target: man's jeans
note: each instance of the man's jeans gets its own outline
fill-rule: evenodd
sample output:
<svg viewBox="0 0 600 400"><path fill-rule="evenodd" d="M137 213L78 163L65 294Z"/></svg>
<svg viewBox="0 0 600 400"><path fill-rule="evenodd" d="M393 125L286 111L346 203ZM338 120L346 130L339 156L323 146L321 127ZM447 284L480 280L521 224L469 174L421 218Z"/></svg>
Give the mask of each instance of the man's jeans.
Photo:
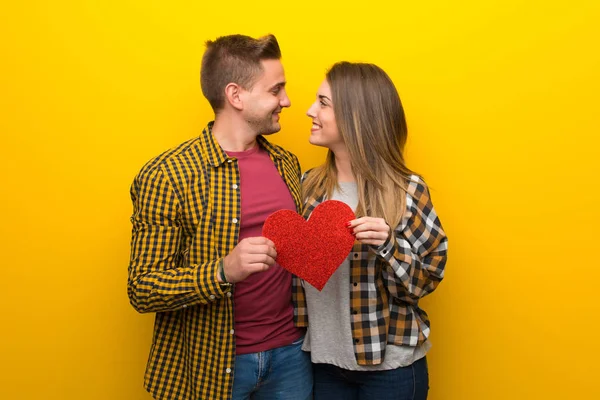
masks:
<svg viewBox="0 0 600 400"><path fill-rule="evenodd" d="M232 400L307 400L312 398L313 375L310 354L301 350L304 337L290 345L262 352L246 354L236 356L233 387Z"/></svg>

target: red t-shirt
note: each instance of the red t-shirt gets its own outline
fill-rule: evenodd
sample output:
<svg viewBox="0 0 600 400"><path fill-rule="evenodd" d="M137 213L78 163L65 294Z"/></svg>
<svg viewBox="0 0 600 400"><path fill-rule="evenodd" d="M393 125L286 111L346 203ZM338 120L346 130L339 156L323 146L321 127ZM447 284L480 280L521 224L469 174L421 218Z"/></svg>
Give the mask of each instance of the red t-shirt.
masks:
<svg viewBox="0 0 600 400"><path fill-rule="evenodd" d="M244 354L265 351L290 344L302 336L304 330L293 326L293 306L291 298L291 274L277 264L266 271L253 274L243 281L235 283L234 298L235 332L236 340L236 354ZM228 156L237 158L240 175L241 205L241 216L239 240L249 237L262 236L262 228L265 220L271 213L283 209L297 210L295 204L287 186L267 152L257 145L256 147L244 152L227 152Z"/></svg>

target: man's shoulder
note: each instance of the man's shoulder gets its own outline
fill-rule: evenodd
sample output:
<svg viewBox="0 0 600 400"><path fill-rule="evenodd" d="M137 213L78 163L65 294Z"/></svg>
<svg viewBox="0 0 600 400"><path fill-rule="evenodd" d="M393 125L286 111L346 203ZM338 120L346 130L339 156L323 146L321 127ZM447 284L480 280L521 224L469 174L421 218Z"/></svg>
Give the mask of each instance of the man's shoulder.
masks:
<svg viewBox="0 0 600 400"><path fill-rule="evenodd" d="M296 163L298 159L295 154L279 145L278 145L267 140L264 136L260 136L259 143L268 151L283 159L291 162Z"/></svg>
<svg viewBox="0 0 600 400"><path fill-rule="evenodd" d="M295 163L298 159L298 158L295 154L288 150L278 145L276 145L277 149L281 152L282 157L285 159L287 159Z"/></svg>
<svg viewBox="0 0 600 400"><path fill-rule="evenodd" d="M168 172L175 170L179 170L178 176L188 170L190 163L194 164L201 160L202 156L200 137L194 137L155 156L145 163L138 173L138 177L142 177L155 174L159 169Z"/></svg>

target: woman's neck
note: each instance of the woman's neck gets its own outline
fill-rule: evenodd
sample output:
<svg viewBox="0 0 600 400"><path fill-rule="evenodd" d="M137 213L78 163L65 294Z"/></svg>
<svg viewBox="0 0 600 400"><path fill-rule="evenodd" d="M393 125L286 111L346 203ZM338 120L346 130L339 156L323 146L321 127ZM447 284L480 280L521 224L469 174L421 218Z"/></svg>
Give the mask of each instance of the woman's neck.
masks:
<svg viewBox="0 0 600 400"><path fill-rule="evenodd" d="M335 157L335 164L337 172L337 178L338 182L355 182L355 177L353 173L349 157L347 151L339 151L334 153Z"/></svg>

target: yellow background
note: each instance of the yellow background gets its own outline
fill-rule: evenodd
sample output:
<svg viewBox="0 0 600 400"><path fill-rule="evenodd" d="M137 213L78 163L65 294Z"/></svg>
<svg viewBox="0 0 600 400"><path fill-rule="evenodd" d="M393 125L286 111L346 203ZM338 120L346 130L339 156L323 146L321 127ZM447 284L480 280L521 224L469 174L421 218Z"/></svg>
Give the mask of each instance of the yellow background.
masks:
<svg viewBox="0 0 600 400"><path fill-rule="evenodd" d="M328 66L342 59L377 63L391 75L404 101L410 132L407 150L409 165L425 177L451 242L445 282L422 304L431 316L433 348L429 356L432 400L511 399L600 399L597 368L600 355L598 282L600 277L598 256L599 196L598 177L600 65L599 1L591 0L550 1L494 0L355 2L342 1L262 2L234 1L223 2L123 0L81 1L5 2L0 13L1 276L0 399L150 399L141 386L150 343L153 316L135 314L126 297L126 275L129 253L131 207L128 190L133 176L149 158L199 133L212 114L199 89L199 66L205 40L229 33L276 34L282 48L292 106L282 114L283 130L272 139L298 154L304 170L322 161L324 152L307 144L311 122L305 115Z"/></svg>

